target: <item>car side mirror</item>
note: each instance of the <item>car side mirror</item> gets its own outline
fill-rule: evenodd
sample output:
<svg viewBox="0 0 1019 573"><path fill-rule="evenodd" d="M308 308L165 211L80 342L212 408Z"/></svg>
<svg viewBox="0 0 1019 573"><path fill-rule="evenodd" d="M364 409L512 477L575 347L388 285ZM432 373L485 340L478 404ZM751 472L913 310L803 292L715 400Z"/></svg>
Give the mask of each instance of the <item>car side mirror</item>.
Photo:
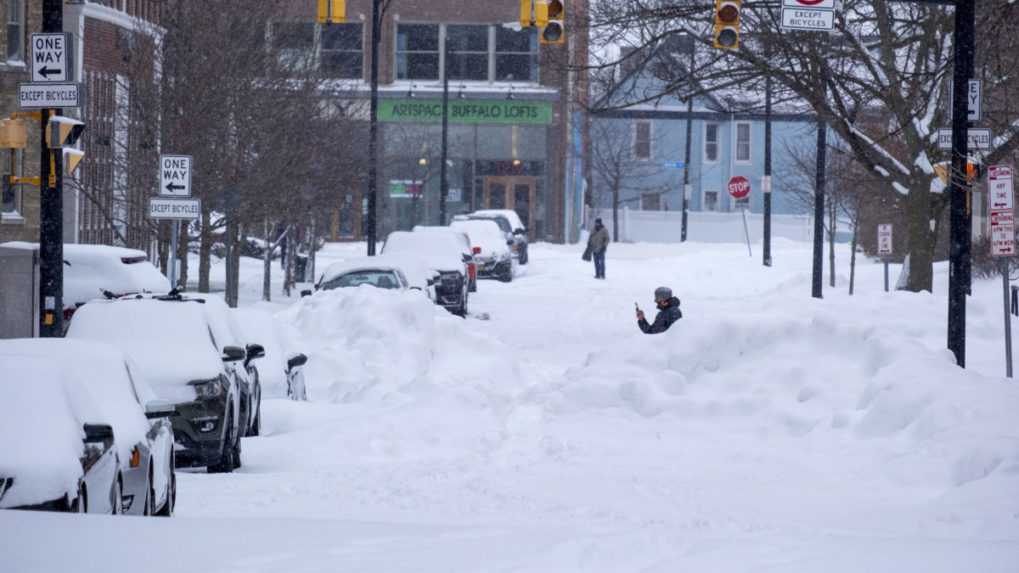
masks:
<svg viewBox="0 0 1019 573"><path fill-rule="evenodd" d="M463 262L466 263L470 263L474 261L474 257L472 255L464 254L463 257Z"/></svg>
<svg viewBox="0 0 1019 573"><path fill-rule="evenodd" d="M307 290L302 290L300 294L302 298L305 297L311 296L313 293L313 291L309 289L305 289Z"/></svg>
<svg viewBox="0 0 1019 573"><path fill-rule="evenodd" d="M228 346L223 348L222 362L237 362L246 359L246 352L244 348L233 346Z"/></svg>
<svg viewBox="0 0 1019 573"><path fill-rule="evenodd" d="M525 230L527 229L519 228L514 231L514 235L524 235L528 232Z"/></svg>
<svg viewBox="0 0 1019 573"><path fill-rule="evenodd" d="M94 424L84 424L83 428L85 435L84 441L91 443L104 443L112 446L114 439L114 432L112 426L108 425Z"/></svg>
<svg viewBox="0 0 1019 573"><path fill-rule="evenodd" d="M252 360L265 357L265 350L263 346L259 344L247 344L246 349L247 361L252 361Z"/></svg>
<svg viewBox="0 0 1019 573"><path fill-rule="evenodd" d="M154 400L146 403L145 408L145 414L147 419L155 419L171 417L178 415L175 405L170 402L162 400Z"/></svg>
<svg viewBox="0 0 1019 573"><path fill-rule="evenodd" d="M303 354L297 354L288 359L287 364L288 370L292 370L296 368L304 366L308 361L308 357Z"/></svg>

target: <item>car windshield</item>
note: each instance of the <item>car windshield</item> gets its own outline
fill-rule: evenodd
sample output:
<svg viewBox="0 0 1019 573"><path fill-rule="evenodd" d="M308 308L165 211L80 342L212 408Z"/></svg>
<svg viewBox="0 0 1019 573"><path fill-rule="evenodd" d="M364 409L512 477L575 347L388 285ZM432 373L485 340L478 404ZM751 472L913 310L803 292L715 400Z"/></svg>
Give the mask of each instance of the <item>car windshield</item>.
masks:
<svg viewBox="0 0 1019 573"><path fill-rule="evenodd" d="M356 287L363 285L368 285L385 289L396 289L400 287L400 282L397 276L393 271L375 270L363 270L350 272L339 276L323 284L322 290L330 290L339 288Z"/></svg>
<svg viewBox="0 0 1019 573"><path fill-rule="evenodd" d="M504 233L512 233L513 230L508 220L504 217L471 217L471 219L476 220L487 220L494 221Z"/></svg>

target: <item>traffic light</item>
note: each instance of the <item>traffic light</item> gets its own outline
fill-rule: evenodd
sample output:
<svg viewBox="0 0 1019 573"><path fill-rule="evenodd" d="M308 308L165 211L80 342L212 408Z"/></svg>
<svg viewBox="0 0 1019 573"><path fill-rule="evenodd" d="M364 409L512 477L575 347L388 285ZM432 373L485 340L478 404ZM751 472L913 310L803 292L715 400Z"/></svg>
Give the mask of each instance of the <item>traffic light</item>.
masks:
<svg viewBox="0 0 1019 573"><path fill-rule="evenodd" d="M46 144L49 149L61 149L66 145L72 146L76 145L85 129L85 125L80 121L68 117L60 116L51 116L46 129Z"/></svg>
<svg viewBox="0 0 1019 573"><path fill-rule="evenodd" d="M316 21L321 24L330 23L344 23L346 20L346 0L317 0L317 12Z"/></svg>
<svg viewBox="0 0 1019 573"><path fill-rule="evenodd" d="M713 47L720 49L729 49L734 50L739 49L740 20L741 0L716 0L713 41Z"/></svg>
<svg viewBox="0 0 1019 573"><path fill-rule="evenodd" d="M977 180L983 177L984 173L984 166L972 158L968 158L966 166L966 179L968 183L972 183ZM947 186L949 183L949 174L951 171L951 162L939 162L933 166L935 174L942 183Z"/></svg>
<svg viewBox="0 0 1019 573"><path fill-rule="evenodd" d="M28 142L28 131L27 124L19 119L4 119L0 121L0 148L9 149L26 149Z"/></svg>
<svg viewBox="0 0 1019 573"><path fill-rule="evenodd" d="M520 0L520 16L519 20L522 28L528 28L535 25L534 0Z"/></svg>
<svg viewBox="0 0 1019 573"><path fill-rule="evenodd" d="M543 20L544 22L539 39L542 44L563 44L566 38L565 29L565 8L563 0L549 0L545 1L539 0L539 4L536 8L538 24L540 27Z"/></svg>

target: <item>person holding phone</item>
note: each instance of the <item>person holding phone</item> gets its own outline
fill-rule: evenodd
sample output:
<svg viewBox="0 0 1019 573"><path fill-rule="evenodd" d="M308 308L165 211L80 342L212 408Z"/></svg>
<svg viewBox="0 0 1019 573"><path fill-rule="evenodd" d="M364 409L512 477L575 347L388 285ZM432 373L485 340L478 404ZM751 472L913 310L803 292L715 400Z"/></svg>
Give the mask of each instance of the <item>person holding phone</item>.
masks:
<svg viewBox="0 0 1019 573"><path fill-rule="evenodd" d="M665 332L676 322L682 318L679 299L673 295L672 290L667 287L658 287L654 293L655 303L659 311L653 323L648 323L645 314L635 303L638 326L644 334L656 334Z"/></svg>

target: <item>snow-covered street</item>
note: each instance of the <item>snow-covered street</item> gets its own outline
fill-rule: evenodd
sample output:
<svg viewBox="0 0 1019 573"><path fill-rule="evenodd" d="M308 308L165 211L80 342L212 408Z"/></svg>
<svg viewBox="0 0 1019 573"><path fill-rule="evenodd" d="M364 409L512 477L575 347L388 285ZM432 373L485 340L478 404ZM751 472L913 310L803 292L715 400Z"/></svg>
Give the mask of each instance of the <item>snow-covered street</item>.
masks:
<svg viewBox="0 0 1019 573"><path fill-rule="evenodd" d="M976 283L970 303L970 371L960 371L945 348L945 266L936 267L936 294L883 293L880 265L861 258L855 297L848 296L848 249L839 250L839 286L819 301L810 298L809 243L780 242L774 247L775 267L766 270L741 244L614 245L609 249L607 281L597 281L575 246L532 245L531 265L511 284L485 280L471 300L473 319L456 319L420 295L359 287L269 304L253 302L260 286L257 264L241 276L245 308L272 312L286 339L306 352L309 402L291 402L265 390L263 435L243 441L243 468L232 475L179 472L177 517L167 520L0 512L0 548L11 571L307 571L846 571L1017 571L1019 562L1019 385L1004 378L1000 282ZM651 292L659 285L670 285L682 301L684 320L663 336L645 336L634 326L634 301L652 316ZM363 245L328 245L318 265L360 253Z"/></svg>

